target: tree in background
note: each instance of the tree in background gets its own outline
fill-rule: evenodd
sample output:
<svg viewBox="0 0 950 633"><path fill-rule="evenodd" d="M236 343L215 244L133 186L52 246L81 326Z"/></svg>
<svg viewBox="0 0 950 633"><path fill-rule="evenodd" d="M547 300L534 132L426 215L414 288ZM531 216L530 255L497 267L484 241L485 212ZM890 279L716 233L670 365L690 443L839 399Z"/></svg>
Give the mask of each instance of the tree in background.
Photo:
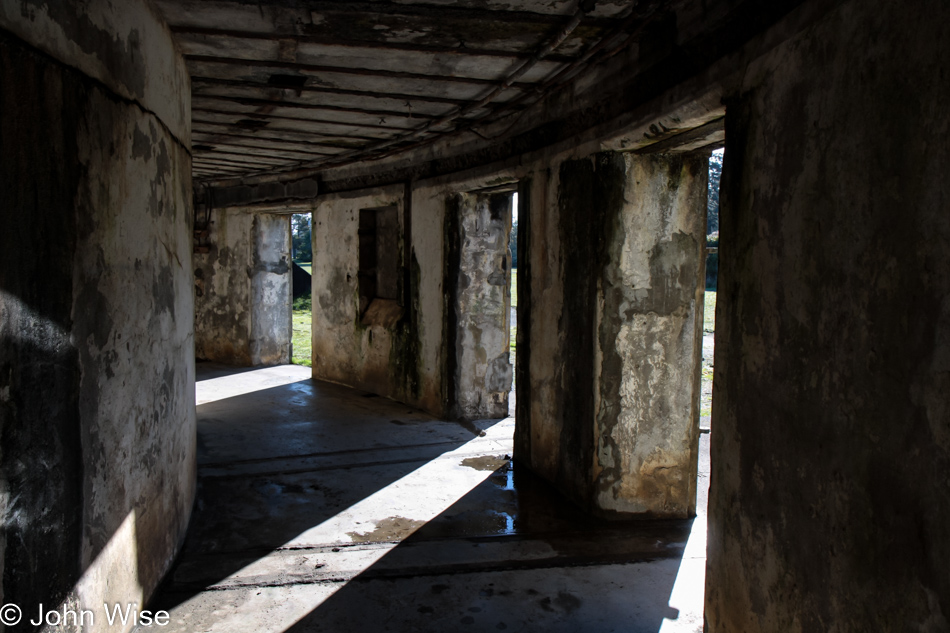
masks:
<svg viewBox="0 0 950 633"><path fill-rule="evenodd" d="M713 152L710 157L709 164L708 199L707 200L707 235L719 232L719 199L720 187L724 150L720 149Z"/></svg>
<svg viewBox="0 0 950 633"><path fill-rule="evenodd" d="M511 265L511 269L517 269L518 265L517 247L518 231L518 224L516 220L512 225L512 229L510 233L509 248L512 256Z"/></svg>
<svg viewBox="0 0 950 633"><path fill-rule="evenodd" d="M708 252L706 262L706 289L715 291L717 287L719 260L718 248L719 244L719 199L724 150L720 149L713 152L709 161L709 171L707 209L707 248L716 248L715 252Z"/></svg>
<svg viewBox="0 0 950 633"><path fill-rule="evenodd" d="M312 262L311 221L311 214L294 214L291 221L292 237L292 260L298 262Z"/></svg>

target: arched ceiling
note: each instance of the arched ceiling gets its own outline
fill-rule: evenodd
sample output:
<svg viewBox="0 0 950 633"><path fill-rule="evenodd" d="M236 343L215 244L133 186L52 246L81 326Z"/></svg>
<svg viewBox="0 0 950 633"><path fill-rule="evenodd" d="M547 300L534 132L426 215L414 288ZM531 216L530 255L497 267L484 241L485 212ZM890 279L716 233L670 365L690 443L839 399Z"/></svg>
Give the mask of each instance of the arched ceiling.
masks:
<svg viewBox="0 0 950 633"><path fill-rule="evenodd" d="M479 132L479 127L528 109L535 102L631 44L661 2L657 0L510 0L375 0L360 2L337 0L156 0L184 54L192 77L193 170L196 181L214 181L339 166L429 144L462 131Z"/></svg>

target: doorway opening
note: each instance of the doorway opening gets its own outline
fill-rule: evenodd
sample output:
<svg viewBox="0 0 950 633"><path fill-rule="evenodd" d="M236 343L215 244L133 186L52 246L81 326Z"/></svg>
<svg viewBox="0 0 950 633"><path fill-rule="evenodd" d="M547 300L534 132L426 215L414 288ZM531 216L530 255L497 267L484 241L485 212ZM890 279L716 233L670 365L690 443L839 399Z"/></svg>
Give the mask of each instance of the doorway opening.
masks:
<svg viewBox="0 0 950 633"><path fill-rule="evenodd" d="M720 183L725 149L720 148L713 151L710 156L709 165L706 234L706 255L703 330L702 377L700 413L700 432L709 433L712 408L715 337L715 320L719 259L719 203Z"/></svg>
<svg viewBox="0 0 950 633"><path fill-rule="evenodd" d="M447 359L446 409L451 417L462 420L506 419L512 409L509 400L512 389L512 359L514 351L512 344L512 254L510 250L513 196L518 184L513 182L491 188L456 194L449 203L446 230L446 300L445 311L446 339L455 342Z"/></svg>
<svg viewBox="0 0 950 633"><path fill-rule="evenodd" d="M311 285L312 263L312 213L300 213L291 215L292 293L292 340L291 363L312 367L312 290Z"/></svg>
<svg viewBox="0 0 950 633"><path fill-rule="evenodd" d="M509 394L509 416L514 416L516 407L517 345L518 311L518 225L519 200L518 191L511 193L510 209L511 224L509 236L509 250L510 272L508 278L508 292L510 300L509 319L509 360L512 372L511 388Z"/></svg>

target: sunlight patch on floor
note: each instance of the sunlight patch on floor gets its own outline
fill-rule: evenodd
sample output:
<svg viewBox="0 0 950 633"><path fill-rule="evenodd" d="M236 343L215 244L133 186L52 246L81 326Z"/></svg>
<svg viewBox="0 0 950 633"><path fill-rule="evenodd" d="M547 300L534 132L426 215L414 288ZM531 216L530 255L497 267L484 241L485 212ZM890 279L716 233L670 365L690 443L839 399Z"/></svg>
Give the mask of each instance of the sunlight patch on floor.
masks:
<svg viewBox="0 0 950 633"><path fill-rule="evenodd" d="M286 385L310 379L312 374L309 367L290 365L283 365L243 371L236 368L236 373L196 382L196 405L200 405L263 390Z"/></svg>
<svg viewBox="0 0 950 633"><path fill-rule="evenodd" d="M248 565L208 589L217 590L255 586L261 578L273 578L275 573L287 573L287 584L278 595L276 586L262 588L254 599L260 598L260 609L241 609L234 612L234 623L229 615L215 622L213 631L229 631L231 624L240 625L240 630L285 631L307 616L346 584L345 579L354 577L372 566L427 522L438 516L487 479L494 470L464 465L473 456L497 455L500 459L511 450L511 424L496 424L479 437L443 454L322 523L303 532L272 552ZM176 613L189 613L189 602L202 598L200 594L171 611L173 622L178 625ZM348 552L345 556L328 557L325 552L331 545L338 552ZM325 580L329 576L339 578L342 582L313 582L318 577ZM247 618L259 618L260 622L250 623ZM315 578L308 582L308 573Z"/></svg>

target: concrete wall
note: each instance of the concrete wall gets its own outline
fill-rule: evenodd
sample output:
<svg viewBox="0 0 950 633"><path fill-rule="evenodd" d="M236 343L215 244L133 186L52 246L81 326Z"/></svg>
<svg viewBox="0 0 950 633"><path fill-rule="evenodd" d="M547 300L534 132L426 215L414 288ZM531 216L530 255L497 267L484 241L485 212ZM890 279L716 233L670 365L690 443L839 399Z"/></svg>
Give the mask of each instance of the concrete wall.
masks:
<svg viewBox="0 0 950 633"><path fill-rule="evenodd" d="M184 534L194 498L195 470L194 370L192 329L190 133L188 75L167 31L145 2L110 3L96 0L85 3L16 2L0 4L0 194L4 207L0 220L0 510L2 517L0 603L15 603L32 615L41 601L46 608L86 607L99 614L92 632L106 629L102 603L144 603L168 568Z"/></svg>
<svg viewBox="0 0 950 633"><path fill-rule="evenodd" d="M250 342L250 358L253 365L273 365L289 363L291 359L292 309L291 244L290 215L258 214L253 217L252 230L252 264L250 278L251 321Z"/></svg>
<svg viewBox="0 0 950 633"><path fill-rule="evenodd" d="M512 214L510 193L461 193L447 211L446 241L449 246L445 263L447 296L446 317L450 321L445 343L448 356L447 375L449 411L450 417L468 420L502 418L508 415L508 395L511 388L512 372L510 361L510 286L511 257L508 244L510 235Z"/></svg>
<svg viewBox="0 0 950 633"><path fill-rule="evenodd" d="M398 282L398 306L402 309L387 323L364 323L360 309L358 277L359 263L359 217L361 209L395 207L398 220L399 262L406 261L404 187L386 189L321 200L313 212L312 229L313 242L312 289L313 377L349 385L438 411L439 395L430 389L423 390L420 378L419 331L409 327L410 311L405 304L406 271L400 267ZM412 274L416 281L421 280L422 270L415 259ZM418 303L419 283L413 283L411 302ZM441 270L440 263L428 273L438 277ZM441 231L430 239L440 245Z"/></svg>
<svg viewBox="0 0 950 633"><path fill-rule="evenodd" d="M213 209L209 226L209 253L194 253L195 299L195 358L241 366L252 366L250 347L252 302L248 271L251 264L253 214L228 209Z"/></svg>
<svg viewBox="0 0 950 633"><path fill-rule="evenodd" d="M729 103L720 224L721 247L712 428L712 461L706 614L710 633L776 631L950 631L950 360L950 134L945 98L950 92L950 42L945 33L950 4L930 0L909 5L877 0L843 3L832 14L748 68Z"/></svg>
<svg viewBox="0 0 950 633"><path fill-rule="evenodd" d="M705 155L626 155L623 166L626 178L621 207L607 219L606 254L598 291L598 320L595 347L597 355L594 435L597 441L594 464L597 509L618 512L682 517L695 515L699 431L705 250L705 227L708 163Z"/></svg>
<svg viewBox="0 0 950 633"><path fill-rule="evenodd" d="M486 187L487 181L459 178L453 181L428 183L409 187L410 207L406 212L407 186L363 190L347 194L320 196L313 215L313 377L353 386L411 404L438 415L460 417L454 396L457 392L448 376L456 376L455 351L459 340L457 331L447 330L458 323L454 316L446 320L446 300L459 286L459 275L447 271L446 263L452 256L446 250L446 231L453 227L456 240L461 237L457 221L459 193ZM360 209L396 207L400 234L399 304L402 309L396 322L388 324L363 323L360 315L358 279L358 229ZM491 393L486 382L490 360L486 357L480 379L483 394ZM507 250L507 238L497 229L489 241ZM490 263L500 269L502 262L494 258ZM508 224L498 220L496 229ZM484 417L481 412L467 417ZM495 382L505 382L502 374ZM407 252L406 233L411 249ZM502 344L507 345L507 330Z"/></svg>
<svg viewBox="0 0 950 633"><path fill-rule="evenodd" d="M211 212L209 253L194 255L196 308L195 328L196 358L240 366L273 365L290 362L292 330L289 215L257 214L241 210L215 209Z"/></svg>
<svg viewBox="0 0 950 633"><path fill-rule="evenodd" d="M684 517L694 513L701 339L706 167L706 157L644 157L606 152L585 158L560 157L546 170L533 173L527 193L530 203L528 231L529 249L519 257L529 265L530 297L528 308L529 334L519 342L519 352L528 354L527 386L519 382L519 413L515 455L584 507L601 514L639 514Z"/></svg>

